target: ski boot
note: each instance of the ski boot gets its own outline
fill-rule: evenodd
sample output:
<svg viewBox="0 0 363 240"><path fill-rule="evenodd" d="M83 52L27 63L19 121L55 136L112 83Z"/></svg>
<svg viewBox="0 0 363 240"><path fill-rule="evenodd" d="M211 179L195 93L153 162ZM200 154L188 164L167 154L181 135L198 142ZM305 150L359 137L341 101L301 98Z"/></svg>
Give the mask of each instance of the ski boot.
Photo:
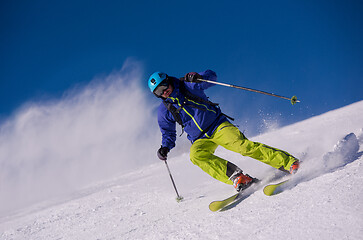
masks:
<svg viewBox="0 0 363 240"><path fill-rule="evenodd" d="M243 171L236 171L231 177L230 179L233 181L233 185L238 193L246 189L252 185L254 183L259 182L259 180L248 175L248 174L245 175L241 172Z"/></svg>
<svg viewBox="0 0 363 240"><path fill-rule="evenodd" d="M299 160L297 160L291 165L290 169L289 173L290 171L290 174L296 174L297 170L298 172L299 166Z"/></svg>

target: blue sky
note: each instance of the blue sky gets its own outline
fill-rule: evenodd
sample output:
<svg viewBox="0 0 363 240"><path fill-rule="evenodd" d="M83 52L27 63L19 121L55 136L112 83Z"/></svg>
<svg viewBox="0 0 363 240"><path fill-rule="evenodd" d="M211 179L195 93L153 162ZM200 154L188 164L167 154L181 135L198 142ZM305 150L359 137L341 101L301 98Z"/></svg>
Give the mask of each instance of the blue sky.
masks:
<svg viewBox="0 0 363 240"><path fill-rule="evenodd" d="M303 102L293 107L288 101L266 96L223 87L213 87L209 93L215 102L224 102L222 108L247 124L256 119L278 119L283 125L291 123L338 108L363 99L363 27L363 3L359 1L310 0L292 1L270 1L266 0L252 1L132 1L44 1L34 0L30 1L1 1L0 9L0 120L8 118L23 104L29 101L43 101L60 97L67 89L90 82L94 77L106 75L121 68L126 59L133 58L143 64L145 83L142 87L147 91L146 81L151 72L160 71L179 77L190 71L201 71L208 68L216 71L220 81L275 93L289 97L296 95Z"/></svg>

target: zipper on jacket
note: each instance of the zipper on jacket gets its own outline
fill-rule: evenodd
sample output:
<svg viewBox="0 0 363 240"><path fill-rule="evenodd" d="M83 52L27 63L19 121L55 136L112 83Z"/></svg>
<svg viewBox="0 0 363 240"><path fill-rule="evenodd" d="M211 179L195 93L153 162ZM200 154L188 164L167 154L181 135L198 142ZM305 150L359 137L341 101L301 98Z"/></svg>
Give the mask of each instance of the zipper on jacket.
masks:
<svg viewBox="0 0 363 240"><path fill-rule="evenodd" d="M180 108L181 106L182 111L183 109L185 113L189 116L190 116L193 121L199 130L202 132L204 131L199 125L194 117L181 105L179 100L178 98L168 97L172 100L175 101L176 99L177 103L177 104ZM205 132L205 136L209 138L211 138L206 134Z"/></svg>

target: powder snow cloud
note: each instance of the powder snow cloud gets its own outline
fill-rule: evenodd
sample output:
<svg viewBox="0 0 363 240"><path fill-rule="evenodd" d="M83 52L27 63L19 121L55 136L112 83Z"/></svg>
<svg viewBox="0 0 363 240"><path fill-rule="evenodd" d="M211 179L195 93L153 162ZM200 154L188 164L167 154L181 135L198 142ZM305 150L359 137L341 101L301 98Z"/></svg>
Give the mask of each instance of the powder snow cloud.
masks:
<svg viewBox="0 0 363 240"><path fill-rule="evenodd" d="M154 158L146 157L154 153L160 141L155 118L153 114L154 106L148 102L149 93L141 86L145 81L142 77L142 69L141 64L132 60L127 60L121 70L112 73L106 77L94 80L86 86L75 88L66 92L62 98L44 102L28 102L10 119L6 120L0 127L0 213L20 208L34 202L54 197L60 194L69 193L92 183L149 163Z"/></svg>

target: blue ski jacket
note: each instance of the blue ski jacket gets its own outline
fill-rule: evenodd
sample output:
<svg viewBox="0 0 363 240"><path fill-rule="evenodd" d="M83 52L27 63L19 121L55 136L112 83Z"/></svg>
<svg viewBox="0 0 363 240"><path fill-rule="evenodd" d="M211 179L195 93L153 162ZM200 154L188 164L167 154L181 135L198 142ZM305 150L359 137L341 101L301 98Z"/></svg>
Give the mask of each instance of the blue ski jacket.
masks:
<svg viewBox="0 0 363 240"><path fill-rule="evenodd" d="M187 137L192 143L198 139L211 137L214 131L219 125L227 120L226 116L222 114L220 107L202 102L197 102L189 99L181 93L180 84L185 84L186 90L195 95L208 101L208 99L204 92L204 90L216 84L204 82L197 83L191 82L183 82L176 78L172 77L174 89L171 95L164 101L167 103L172 103L176 109L182 107L179 113L184 126L184 130L187 134ZM162 101L158 109L158 122L162 135L162 146L171 149L175 147L176 135L176 122L171 112L170 112ZM204 79L215 81L217 80L217 76L215 72L211 70L207 70L199 73L202 77ZM188 104L183 104L185 102Z"/></svg>

